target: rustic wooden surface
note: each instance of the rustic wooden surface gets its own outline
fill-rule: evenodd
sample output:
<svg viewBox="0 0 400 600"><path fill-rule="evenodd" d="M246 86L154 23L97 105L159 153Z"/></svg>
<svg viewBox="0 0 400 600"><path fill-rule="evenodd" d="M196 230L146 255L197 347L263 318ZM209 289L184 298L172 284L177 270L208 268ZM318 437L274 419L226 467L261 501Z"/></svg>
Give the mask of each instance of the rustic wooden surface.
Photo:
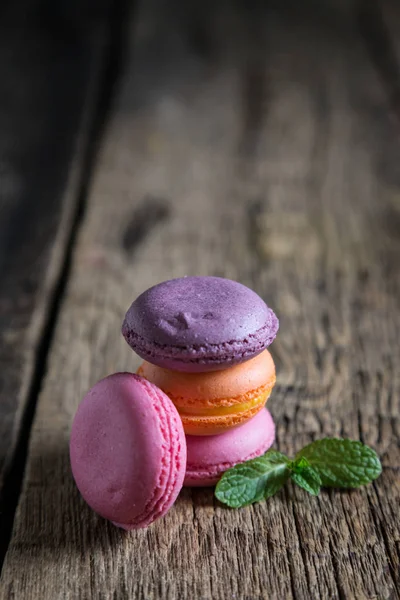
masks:
<svg viewBox="0 0 400 600"><path fill-rule="evenodd" d="M79 207L79 197L95 96L97 101L104 41L94 27L79 39L74 30L64 29L54 15L50 21L44 23L36 6L30 1L1 6L0 21L0 203L0 519L0 564L9 532L20 480L30 423L43 369L49 335L62 279L67 249Z"/></svg>
<svg viewBox="0 0 400 600"><path fill-rule="evenodd" d="M216 4L178 12L154 0L141 3L132 25L129 60L96 168L53 338L32 431L24 483L0 585L0 599L151 598L398 599L400 579L399 471L400 467L399 289L400 203L399 140L395 109L380 71L357 15L308 1L280 6ZM279 380L268 405L277 423L277 448L290 454L312 439L334 434L362 440L379 450L384 466L382 477L371 486L352 492L325 491L316 499L291 486L267 502L233 512L216 503L211 490L184 490L168 515L145 531L123 533L93 514L80 499L71 478L68 456L69 427L80 398L97 379L116 370L134 370L138 363L119 332L125 310L136 295L154 282L186 274L215 274L237 279L259 291L278 312L282 327L272 347Z"/></svg>

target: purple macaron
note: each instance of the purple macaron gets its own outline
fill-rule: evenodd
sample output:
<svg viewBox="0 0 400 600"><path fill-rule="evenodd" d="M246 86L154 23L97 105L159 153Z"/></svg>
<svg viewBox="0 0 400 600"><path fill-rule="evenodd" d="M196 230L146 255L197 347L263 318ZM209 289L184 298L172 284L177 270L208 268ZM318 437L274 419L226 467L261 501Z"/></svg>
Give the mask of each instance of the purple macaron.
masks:
<svg viewBox="0 0 400 600"><path fill-rule="evenodd" d="M198 276L180 278L160 283L141 294L133 303L126 314L122 328L123 335L130 346L138 355L147 361L168 369L187 372L198 372L222 369L246 361L263 351L274 339L280 325L275 314L256 293L238 282L217 277Z"/></svg>

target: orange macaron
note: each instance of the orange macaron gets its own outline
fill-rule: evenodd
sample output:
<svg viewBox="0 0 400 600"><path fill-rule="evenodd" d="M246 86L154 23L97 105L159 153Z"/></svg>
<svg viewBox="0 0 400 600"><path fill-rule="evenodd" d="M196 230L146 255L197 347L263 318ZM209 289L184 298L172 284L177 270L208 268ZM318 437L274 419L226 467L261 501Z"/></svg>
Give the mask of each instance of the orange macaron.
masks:
<svg viewBox="0 0 400 600"><path fill-rule="evenodd" d="M264 350L261 354L247 361L224 370L198 373L177 372L154 365L145 361L138 370L138 374L157 386L167 394L176 407L181 417L185 433L191 435L213 435L222 433L247 421L260 411L265 404L275 383L275 368L273 360L268 350Z"/></svg>

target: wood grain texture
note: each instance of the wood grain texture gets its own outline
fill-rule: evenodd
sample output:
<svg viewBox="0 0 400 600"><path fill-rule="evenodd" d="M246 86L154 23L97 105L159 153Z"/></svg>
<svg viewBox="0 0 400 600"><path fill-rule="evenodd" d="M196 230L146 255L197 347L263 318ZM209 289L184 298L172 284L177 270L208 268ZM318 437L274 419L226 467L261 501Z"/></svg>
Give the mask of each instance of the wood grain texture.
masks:
<svg viewBox="0 0 400 600"><path fill-rule="evenodd" d="M49 323L69 239L78 210L84 160L93 113L94 100L100 77L100 56L104 42L93 28L87 30L85 38L77 39L75 30L60 28L57 22L42 23L29 2L20 2L2 11L0 25L0 277L0 553L2 554L4 538L10 516L4 505L12 499L6 497L5 483L15 486L13 466L18 439L30 433L21 430L35 383L43 338Z"/></svg>
<svg viewBox="0 0 400 600"><path fill-rule="evenodd" d="M154 2L142 3L133 33L130 59L112 121L103 146L73 261L72 273L57 326L32 433L24 486L11 542L2 574L0 599L131 598L280 599L399 598L400 397L399 360L399 237L400 217L399 140L389 118L388 101L354 20L331 8L323 10L306 1L272 9L259 4L251 10L218 3L194 16ZM123 316L133 297L159 280L187 274L214 274L240 280L262 294L279 315L282 327L272 347L279 379L268 405L277 423L277 448L290 454L312 439L335 435L360 439L378 449L385 469L375 485L352 492L323 491L316 499L290 485L273 499L241 510L227 510L214 500L212 490L184 490L169 515L146 530L125 534L91 513L80 498L69 471L68 440L72 418L81 397L100 377L117 370L134 370L138 363L119 333Z"/></svg>

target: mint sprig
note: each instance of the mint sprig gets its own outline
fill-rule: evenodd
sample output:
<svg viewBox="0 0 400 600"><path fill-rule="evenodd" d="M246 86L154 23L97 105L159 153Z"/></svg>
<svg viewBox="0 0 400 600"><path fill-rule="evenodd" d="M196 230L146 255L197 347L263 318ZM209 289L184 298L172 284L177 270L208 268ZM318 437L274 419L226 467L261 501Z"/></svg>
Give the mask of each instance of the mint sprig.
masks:
<svg viewBox="0 0 400 600"><path fill-rule="evenodd" d="M222 503L235 508L242 507L272 496L280 490L288 479L292 479L295 483L313 495L318 495L321 487L356 488L371 482L380 475L382 468L379 458L375 451L360 442L346 439L326 438L311 443L298 452L294 460L275 450L270 450L262 456L237 465L225 472L216 487L215 495Z"/></svg>

